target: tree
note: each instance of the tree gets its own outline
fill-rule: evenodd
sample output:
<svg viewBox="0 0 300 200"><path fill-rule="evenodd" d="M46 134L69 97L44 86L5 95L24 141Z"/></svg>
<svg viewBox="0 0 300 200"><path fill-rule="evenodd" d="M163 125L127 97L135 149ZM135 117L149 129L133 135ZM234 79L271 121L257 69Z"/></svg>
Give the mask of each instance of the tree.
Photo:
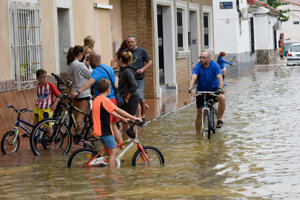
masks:
<svg viewBox="0 0 300 200"><path fill-rule="evenodd" d="M279 13L280 13L278 17L278 20L281 22L285 22L289 20L289 16L285 15L286 13L290 12L290 9L285 10L279 9L278 8ZM267 0L267 4L275 9L278 7L282 5L287 5L290 3L283 2L280 0Z"/></svg>

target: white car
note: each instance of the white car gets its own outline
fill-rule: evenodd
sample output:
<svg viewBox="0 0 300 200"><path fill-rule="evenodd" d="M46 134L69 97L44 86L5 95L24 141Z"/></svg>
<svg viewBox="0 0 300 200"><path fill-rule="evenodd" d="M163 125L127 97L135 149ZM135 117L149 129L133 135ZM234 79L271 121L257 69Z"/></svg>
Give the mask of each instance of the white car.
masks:
<svg viewBox="0 0 300 200"><path fill-rule="evenodd" d="M287 65L300 65L300 43L295 43L291 45L287 54Z"/></svg>

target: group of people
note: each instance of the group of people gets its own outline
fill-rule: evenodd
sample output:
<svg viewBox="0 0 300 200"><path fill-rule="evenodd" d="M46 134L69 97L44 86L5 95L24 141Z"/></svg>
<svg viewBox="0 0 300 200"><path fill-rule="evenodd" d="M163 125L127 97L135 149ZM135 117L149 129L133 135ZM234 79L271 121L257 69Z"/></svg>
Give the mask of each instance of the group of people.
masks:
<svg viewBox="0 0 300 200"><path fill-rule="evenodd" d="M140 125L144 124L146 120L145 115L145 101L144 97L145 79L145 71L152 66L152 61L144 48L137 46L136 39L134 36L129 36L123 42L111 62L111 66L102 63L100 54L98 54L94 48L95 41L90 38L85 38L84 47L77 45L73 48L70 48L67 57L67 63L69 67L68 73L73 83L72 96L74 99L74 104L83 111L87 111L91 93L91 87L93 88L95 97L92 108L93 126L93 135L100 136L102 141L109 149L111 155L109 162L110 166L114 166L117 153L116 142L120 143L127 138L126 131L128 124L128 119L136 121L140 121ZM114 69L119 69L121 73L119 77L118 86L116 85ZM124 105L118 105L116 97L117 92L121 95L124 101ZM83 115L77 114L76 119L80 128L83 121ZM122 122L122 128L123 134L120 133L118 123L120 119ZM85 54L85 49L92 50ZM88 69L89 66L92 70ZM137 129L134 131L137 133Z"/></svg>
<svg viewBox="0 0 300 200"><path fill-rule="evenodd" d="M145 79L145 71L152 66L152 61L144 48L137 46L136 39L134 36L128 36L122 43L111 62L111 66L102 63L100 54L94 49L95 41L91 36L87 36L84 40L84 46L77 45L69 49L67 56L68 74L73 82L72 93L75 106L84 111L88 111L92 92L95 97L92 108L93 127L93 135L100 136L103 143L109 148L110 155L109 166L115 166L115 161L117 154L116 142L120 143L127 137L126 132L128 125L128 120L138 121L145 124L145 108L146 106L144 97ZM221 52L217 63L212 60L208 52L202 52L200 56L200 61L194 66L189 86L189 92L196 97L196 91L212 91L220 89L221 93L215 99L219 104L219 118L216 126L223 126L222 118L226 107L225 100L224 80L226 73L225 63L230 64L222 58L226 53ZM47 72L43 69L41 69L36 72L38 82L37 89L38 98L34 112L34 122L36 123L43 119L51 117L60 98L60 93L52 83L46 81ZM196 121L196 132L200 134L201 126L201 113L203 106L203 97L197 95L196 102L198 111ZM77 113L76 120L80 129L83 126L84 118L83 114ZM116 96L117 90L124 100L124 104L118 106ZM120 71L118 86L116 85L114 69L119 69ZM120 133L118 123L120 119L122 122L122 128L123 134ZM197 79L197 89L193 88ZM54 102L54 96L58 97Z"/></svg>

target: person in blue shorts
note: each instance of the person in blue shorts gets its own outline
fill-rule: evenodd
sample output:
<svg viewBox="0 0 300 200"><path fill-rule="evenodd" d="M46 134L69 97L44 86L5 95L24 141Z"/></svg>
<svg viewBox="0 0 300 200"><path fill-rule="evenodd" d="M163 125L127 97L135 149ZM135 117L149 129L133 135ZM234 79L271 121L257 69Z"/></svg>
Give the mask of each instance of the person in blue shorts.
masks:
<svg viewBox="0 0 300 200"><path fill-rule="evenodd" d="M223 124L222 118L226 107L225 100L225 94L224 85L223 81L222 74L220 67L217 63L212 60L210 54L207 52L202 52L200 55L200 61L194 66L189 86L189 92L192 96L196 96L196 91L215 91L219 90L223 91L216 97L210 97L219 102L218 108L219 114L218 122L217 123L217 127L221 127ZM196 133L200 133L202 124L202 112L204 100L203 96L198 95L196 98L197 111L197 115L195 123L196 129ZM197 86L195 89L194 86L197 80Z"/></svg>

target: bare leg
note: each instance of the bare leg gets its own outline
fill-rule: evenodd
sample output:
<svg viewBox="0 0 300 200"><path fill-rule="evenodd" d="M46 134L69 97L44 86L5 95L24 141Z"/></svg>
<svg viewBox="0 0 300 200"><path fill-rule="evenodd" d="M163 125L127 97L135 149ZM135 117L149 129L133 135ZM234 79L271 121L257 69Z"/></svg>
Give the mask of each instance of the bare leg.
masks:
<svg viewBox="0 0 300 200"><path fill-rule="evenodd" d="M144 118L145 118L146 105L145 100L144 102L140 102L141 108L141 117Z"/></svg>
<svg viewBox="0 0 300 200"><path fill-rule="evenodd" d="M225 96L224 94L220 94L216 99L217 99L219 103L218 108L219 115L218 120L222 120L224 112L225 112L226 105L225 100Z"/></svg>
<svg viewBox="0 0 300 200"><path fill-rule="evenodd" d="M128 124L126 123L122 123L122 129L123 137L123 141L125 141L128 137L126 131L127 127L128 129Z"/></svg>
<svg viewBox="0 0 300 200"><path fill-rule="evenodd" d="M117 152L118 152L117 148L111 148L113 149L109 149L110 153L109 162L109 167L115 167L116 166L116 162Z"/></svg>
<svg viewBox="0 0 300 200"><path fill-rule="evenodd" d="M84 120L84 115L80 113L76 112L74 112L75 114L76 121L78 126L77 127L78 130L77 131L76 129L77 133L81 133L81 131L83 126ZM89 102L88 100L77 101L75 100L73 104L75 105L73 106L75 106L81 110L85 112L88 110Z"/></svg>
<svg viewBox="0 0 300 200"><path fill-rule="evenodd" d="M123 142L121 134L116 122L112 122L112 130L114 134L114 137L117 143L118 144L122 142Z"/></svg>
<svg viewBox="0 0 300 200"><path fill-rule="evenodd" d="M199 134L201 133L202 121L202 112L203 106L197 109L197 116L195 122L196 129L196 133Z"/></svg>

